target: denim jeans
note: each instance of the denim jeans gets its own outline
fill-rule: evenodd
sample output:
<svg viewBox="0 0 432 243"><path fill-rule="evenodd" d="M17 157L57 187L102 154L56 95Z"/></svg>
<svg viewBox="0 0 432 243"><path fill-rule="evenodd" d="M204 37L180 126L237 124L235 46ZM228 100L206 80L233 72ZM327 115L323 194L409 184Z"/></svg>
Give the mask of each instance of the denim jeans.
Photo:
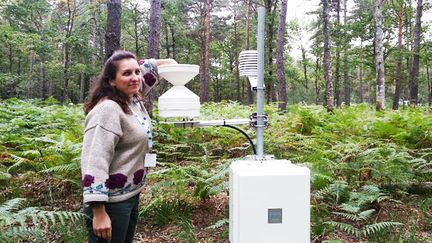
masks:
<svg viewBox="0 0 432 243"><path fill-rule="evenodd" d="M111 220L112 226L112 243L132 243L138 219L139 199L139 194L124 201L113 203L105 203L105 209ZM87 206L84 206L84 212L87 216L86 221L87 231L88 229L89 241L91 243L104 243L109 242L94 235L92 222L93 214L91 208Z"/></svg>

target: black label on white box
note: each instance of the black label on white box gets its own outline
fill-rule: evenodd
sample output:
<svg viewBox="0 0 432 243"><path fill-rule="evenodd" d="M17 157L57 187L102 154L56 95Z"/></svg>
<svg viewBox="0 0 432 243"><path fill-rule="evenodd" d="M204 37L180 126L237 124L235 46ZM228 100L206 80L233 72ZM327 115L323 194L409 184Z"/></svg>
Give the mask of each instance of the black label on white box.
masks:
<svg viewBox="0 0 432 243"><path fill-rule="evenodd" d="M271 224L281 224L282 222L282 208L276 208L274 209L268 209L268 223Z"/></svg>

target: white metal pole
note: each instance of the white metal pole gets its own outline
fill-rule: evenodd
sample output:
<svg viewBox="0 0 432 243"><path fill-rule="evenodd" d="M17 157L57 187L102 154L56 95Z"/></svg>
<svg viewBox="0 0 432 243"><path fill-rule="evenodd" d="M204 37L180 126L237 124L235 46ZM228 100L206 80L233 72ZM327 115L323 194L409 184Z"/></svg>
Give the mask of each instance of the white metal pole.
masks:
<svg viewBox="0 0 432 243"><path fill-rule="evenodd" d="M258 9L258 22L257 41L258 63L257 97L257 143L256 147L257 155L258 159L264 159L264 136L263 138L264 132L264 99L264 34L265 12L265 8L261 6Z"/></svg>

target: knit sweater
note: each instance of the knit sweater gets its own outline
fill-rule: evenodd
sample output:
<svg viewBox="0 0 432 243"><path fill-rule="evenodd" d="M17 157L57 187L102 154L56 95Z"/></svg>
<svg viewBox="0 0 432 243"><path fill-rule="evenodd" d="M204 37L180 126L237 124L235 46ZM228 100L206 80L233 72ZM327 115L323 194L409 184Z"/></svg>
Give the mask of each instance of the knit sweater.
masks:
<svg viewBox="0 0 432 243"><path fill-rule="evenodd" d="M144 186L146 170L144 163L145 154L149 151L148 142L150 132L145 130L136 117L132 114L125 113L117 103L111 100L106 99L95 106L86 116L83 145L81 159L81 164L82 180L84 203L96 201L109 202L117 202L126 200L138 194ZM145 111L141 110L139 103L131 102L130 107L134 112L145 120L150 124L150 119Z"/></svg>

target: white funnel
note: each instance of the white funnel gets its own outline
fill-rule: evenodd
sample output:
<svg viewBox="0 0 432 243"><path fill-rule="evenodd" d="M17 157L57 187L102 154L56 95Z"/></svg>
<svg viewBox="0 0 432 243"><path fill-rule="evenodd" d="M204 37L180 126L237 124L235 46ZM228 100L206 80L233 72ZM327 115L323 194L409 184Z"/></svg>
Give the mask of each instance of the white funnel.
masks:
<svg viewBox="0 0 432 243"><path fill-rule="evenodd" d="M200 112L200 101L198 96L184 86L187 83L199 73L199 65L179 64L174 64L172 65L163 65L157 68L159 76L165 79L175 86L173 87L159 97L158 104L159 116L163 118L178 117L187 118L191 119L198 116Z"/></svg>
<svg viewBox="0 0 432 243"><path fill-rule="evenodd" d="M173 64L171 65L162 65L158 67L158 72L159 76L165 79L174 85L184 85L196 76L199 72L199 66L197 65L183 64Z"/></svg>

